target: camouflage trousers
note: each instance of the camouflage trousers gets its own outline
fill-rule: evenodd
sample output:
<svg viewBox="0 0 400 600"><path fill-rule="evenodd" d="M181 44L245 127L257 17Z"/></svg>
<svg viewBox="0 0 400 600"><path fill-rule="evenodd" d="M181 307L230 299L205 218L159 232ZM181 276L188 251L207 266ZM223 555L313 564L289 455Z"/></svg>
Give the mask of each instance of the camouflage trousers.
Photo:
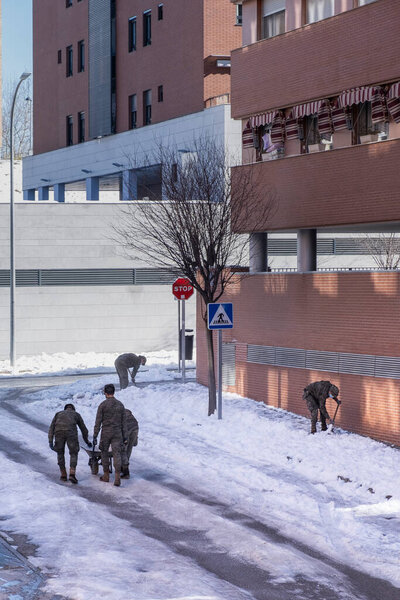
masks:
<svg viewBox="0 0 400 600"><path fill-rule="evenodd" d="M127 388L129 383L129 372L127 367L123 364L122 364L116 359L114 363L119 379L120 387L121 390Z"/></svg>
<svg viewBox="0 0 400 600"><path fill-rule="evenodd" d="M61 431L55 433L55 437L54 448L57 453L57 462L60 468L65 468L65 445L67 445L69 451L70 457L70 467L74 469L77 465L77 463L79 448L79 444L78 437L76 433L66 432Z"/></svg>
<svg viewBox="0 0 400 600"><path fill-rule="evenodd" d="M111 445L111 449L113 457L114 468L116 472L121 472L121 458L122 448L123 444L121 435L116 435L112 432L103 431L101 437L99 448L101 452L101 461L105 472L109 470L108 466L109 464L109 460L108 453Z"/></svg>
<svg viewBox="0 0 400 600"><path fill-rule="evenodd" d="M132 451L132 448L137 445L138 439L138 430L133 430L129 435L127 444L122 446L122 466L129 466L129 463Z"/></svg>
<svg viewBox="0 0 400 600"><path fill-rule="evenodd" d="M311 414L311 433L316 433L316 426L318 418L318 411L320 414L321 428L323 431L327 430L326 420L322 413L320 412L320 408L318 403L315 399L313 395L307 392L303 393L303 398L306 402L308 408Z"/></svg>

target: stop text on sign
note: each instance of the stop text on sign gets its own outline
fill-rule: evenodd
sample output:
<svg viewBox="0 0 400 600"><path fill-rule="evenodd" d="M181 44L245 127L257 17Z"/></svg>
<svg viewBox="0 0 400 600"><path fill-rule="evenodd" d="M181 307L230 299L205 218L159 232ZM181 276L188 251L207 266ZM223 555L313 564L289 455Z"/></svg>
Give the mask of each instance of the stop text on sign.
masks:
<svg viewBox="0 0 400 600"><path fill-rule="evenodd" d="M194 291L193 287L189 280L180 276L172 285L172 292L175 297L180 300L186 300L191 297Z"/></svg>

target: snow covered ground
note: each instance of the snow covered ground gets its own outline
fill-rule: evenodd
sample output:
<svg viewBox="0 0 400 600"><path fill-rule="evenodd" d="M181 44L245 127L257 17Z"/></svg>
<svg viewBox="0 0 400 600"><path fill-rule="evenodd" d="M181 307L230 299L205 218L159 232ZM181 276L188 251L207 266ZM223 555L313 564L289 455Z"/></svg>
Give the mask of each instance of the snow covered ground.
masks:
<svg viewBox="0 0 400 600"><path fill-rule="evenodd" d="M0 390L1 435L0 440L0 530L26 534L38 549L31 561L49 575L47 591L77 600L240 600L252 597L205 570L184 551L175 553L168 544L145 534L138 506L167 529L178 531L189 528L203 544L209 544L219 552L268 572L272 583L295 584L298 578L329 586L335 578L336 597L348 600L365 596L349 594L347 586L328 565L286 543L272 543L258 529L228 518L214 507L223 506L273 529L284 539L293 540L299 548L308 547L336 562L382 579L400 588L400 486L398 449L338 430L333 434L309 435L309 420L230 394L223 394L223 420L207 416L207 390L193 382L181 385L170 368L174 363L174 354L165 352L151 355L145 369L137 374L137 383L149 382L145 387L131 387L115 394L138 418L140 426L139 443L131 459L132 478L119 488L101 483L89 470L86 453L80 452L77 473L80 485L60 484L55 455L48 450L46 430L53 416L68 400L74 403L92 434L97 405L103 400L102 385L118 381L115 375L102 374L70 384L34 391L14 402L8 390ZM113 355L41 356L20 363L35 374L112 367ZM36 455L46 474L11 459L6 440ZM20 418L5 408L7 401L22 410ZM215 504L195 502L195 496L211 498ZM0 364L0 371L7 372L7 364ZM309 599L299 593L292 597ZM117 507L110 511L106 502Z"/></svg>

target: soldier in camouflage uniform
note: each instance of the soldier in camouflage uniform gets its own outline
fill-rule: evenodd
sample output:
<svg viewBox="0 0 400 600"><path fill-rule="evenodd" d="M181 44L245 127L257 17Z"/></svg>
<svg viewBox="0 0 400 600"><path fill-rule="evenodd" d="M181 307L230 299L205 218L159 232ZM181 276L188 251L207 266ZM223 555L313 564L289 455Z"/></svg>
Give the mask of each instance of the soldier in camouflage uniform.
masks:
<svg viewBox="0 0 400 600"><path fill-rule="evenodd" d="M133 446L137 446L138 440L138 433L139 427L138 422L132 413L129 409L125 409L126 416L127 436L127 444L123 446L122 453L122 472L121 477L124 478L129 479L130 475L129 468L129 462Z"/></svg>
<svg viewBox="0 0 400 600"><path fill-rule="evenodd" d="M57 452L57 460L61 473L60 480L67 481L67 474L65 466L65 445L67 444L70 455L70 471L69 480L77 485L76 470L79 446L77 427L81 430L82 436L86 444L90 447L92 446L88 438L88 431L80 414L76 412L73 404L66 404L63 411L57 412L52 421L48 433L49 447L53 450Z"/></svg>
<svg viewBox="0 0 400 600"><path fill-rule="evenodd" d="M97 444L97 437L101 427L101 437L99 446L101 453L101 460L103 467L104 474L100 479L105 482L109 482L109 464L108 453L110 445L112 450L115 474L114 485L119 487L120 483L122 445L127 443L126 418L125 407L119 400L114 397L115 388L113 384L107 384L104 388L104 393L106 398L99 406L97 412L94 430L93 442L94 446Z"/></svg>
<svg viewBox="0 0 400 600"><path fill-rule="evenodd" d="M120 385L121 390L128 387L128 369L132 367L131 378L133 383L135 383L135 377L138 370L141 365L145 365L147 360L145 356L133 354L134 353L126 353L117 357L114 363L117 373L119 377Z"/></svg>
<svg viewBox="0 0 400 600"><path fill-rule="evenodd" d="M326 422L330 423L331 421L330 417L326 409L325 403L328 397L333 398L339 406L341 402L337 397L339 394L339 388L331 383L330 381L320 381L309 384L304 390L303 397L311 414L311 432L312 434L316 433L316 425L318 417L318 411L320 412L321 430L326 432L327 426Z"/></svg>

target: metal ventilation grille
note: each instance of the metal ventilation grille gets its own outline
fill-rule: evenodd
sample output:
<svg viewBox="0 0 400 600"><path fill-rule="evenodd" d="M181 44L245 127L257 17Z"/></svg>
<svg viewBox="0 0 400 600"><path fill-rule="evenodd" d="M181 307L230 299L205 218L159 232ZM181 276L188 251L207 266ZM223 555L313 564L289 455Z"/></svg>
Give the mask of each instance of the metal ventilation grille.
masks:
<svg viewBox="0 0 400 600"><path fill-rule="evenodd" d="M0 270L0 287L9 287L10 285L10 275L9 270Z"/></svg>
<svg viewBox="0 0 400 600"><path fill-rule="evenodd" d="M319 351L311 350L306 350L306 368L312 370L321 370L325 371L338 372L339 368L339 354L334 352Z"/></svg>
<svg viewBox="0 0 400 600"><path fill-rule="evenodd" d="M302 349L290 348L276 348L276 365L283 366L293 367L298 368L305 368L306 360L306 351Z"/></svg>
<svg viewBox="0 0 400 600"><path fill-rule="evenodd" d="M95 285L130 285L134 284L134 271L130 269L55 269L53 270L40 270L40 281L39 285L46 286L64 286Z"/></svg>
<svg viewBox="0 0 400 600"><path fill-rule="evenodd" d="M247 362L253 363L314 370L359 375L400 379L400 357L388 357L360 354L328 352L324 351L254 345L247 345Z"/></svg>
<svg viewBox="0 0 400 600"><path fill-rule="evenodd" d="M136 285L153 285L172 284L179 274L175 271L167 269L135 269L135 281Z"/></svg>
<svg viewBox="0 0 400 600"><path fill-rule="evenodd" d="M234 386L236 382L236 345L233 343L222 343L222 382L224 386Z"/></svg>
<svg viewBox="0 0 400 600"><path fill-rule="evenodd" d="M400 358L396 357L383 357L377 356L375 364L375 377L385 377L389 378L400 379Z"/></svg>
<svg viewBox="0 0 400 600"><path fill-rule="evenodd" d="M273 255L297 255L297 239L278 239L274 238L272 239L268 239L268 254Z"/></svg>
<svg viewBox="0 0 400 600"><path fill-rule="evenodd" d="M371 251L363 241L359 239L349 238L335 238L335 254L350 255L367 255L371 254Z"/></svg>
<svg viewBox="0 0 400 600"><path fill-rule="evenodd" d="M334 245L335 239L322 238L318 240L317 241L317 253L323 255L329 255L334 253Z"/></svg>
<svg viewBox="0 0 400 600"><path fill-rule="evenodd" d="M344 373L374 376L375 372L375 356L370 355L366 355L346 353L340 353L339 358L339 372Z"/></svg>
<svg viewBox="0 0 400 600"><path fill-rule="evenodd" d="M276 351L275 347L265 346L251 345L247 345L247 361L249 362L263 364L275 364L275 357Z"/></svg>

